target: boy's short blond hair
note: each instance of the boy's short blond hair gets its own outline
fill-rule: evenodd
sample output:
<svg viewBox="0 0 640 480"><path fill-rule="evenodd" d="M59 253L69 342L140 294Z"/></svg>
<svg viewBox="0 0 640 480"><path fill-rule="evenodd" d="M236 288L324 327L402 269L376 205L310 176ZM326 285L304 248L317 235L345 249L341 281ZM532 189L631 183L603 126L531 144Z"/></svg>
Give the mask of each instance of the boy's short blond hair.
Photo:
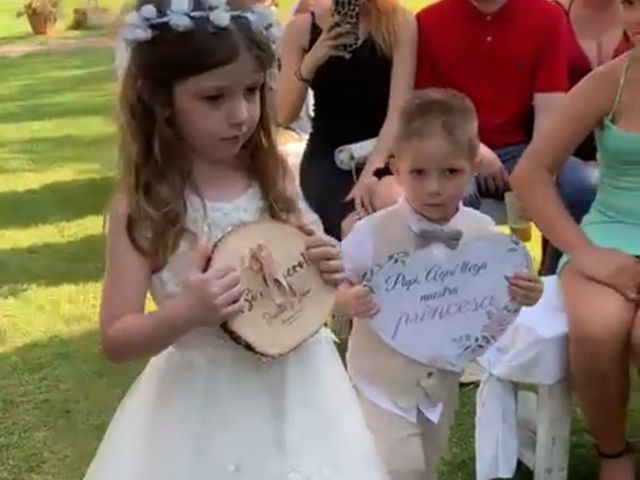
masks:
<svg viewBox="0 0 640 480"><path fill-rule="evenodd" d="M472 161L476 159L480 143L478 133L478 121L476 112L472 102L467 96L457 91L450 89L432 88L411 93L400 114L398 132L396 140L398 145L411 141L423 139L435 135L440 135L445 137L455 151Z"/></svg>

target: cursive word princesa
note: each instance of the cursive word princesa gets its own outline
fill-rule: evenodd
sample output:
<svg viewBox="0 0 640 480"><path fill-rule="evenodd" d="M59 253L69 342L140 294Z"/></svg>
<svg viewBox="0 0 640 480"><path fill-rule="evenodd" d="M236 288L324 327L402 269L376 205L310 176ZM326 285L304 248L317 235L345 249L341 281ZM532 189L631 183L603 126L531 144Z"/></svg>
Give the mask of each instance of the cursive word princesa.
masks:
<svg viewBox="0 0 640 480"><path fill-rule="evenodd" d="M493 308L497 306L497 301L493 295L487 295L482 297L476 297L469 299L460 300L441 306L433 306L425 305L421 308L417 310L400 312L397 319L391 339L395 339L402 329L413 326L422 324L429 321L445 320L453 316L463 315Z"/></svg>

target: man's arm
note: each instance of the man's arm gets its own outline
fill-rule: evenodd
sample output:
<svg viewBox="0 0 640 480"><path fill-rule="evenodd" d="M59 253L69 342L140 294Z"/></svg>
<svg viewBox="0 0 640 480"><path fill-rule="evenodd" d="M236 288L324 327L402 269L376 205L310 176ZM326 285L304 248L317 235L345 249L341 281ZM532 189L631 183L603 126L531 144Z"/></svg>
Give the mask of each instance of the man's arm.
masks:
<svg viewBox="0 0 640 480"><path fill-rule="evenodd" d="M549 8L545 32L539 36L540 44L538 51L535 68L533 104L535 114L534 119L534 136L539 132L540 126L558 106L562 101L568 88L567 45L567 38L569 34L567 20L565 15L560 8Z"/></svg>
<svg viewBox="0 0 640 480"><path fill-rule="evenodd" d="M433 57L430 51L428 40L429 34L433 35L433 32L428 32L428 28L425 24L425 16L429 14L427 11L429 7L427 7L416 14L417 34L416 64L415 71L415 89L420 90L432 87L436 87L443 86L438 84L437 78L433 66Z"/></svg>

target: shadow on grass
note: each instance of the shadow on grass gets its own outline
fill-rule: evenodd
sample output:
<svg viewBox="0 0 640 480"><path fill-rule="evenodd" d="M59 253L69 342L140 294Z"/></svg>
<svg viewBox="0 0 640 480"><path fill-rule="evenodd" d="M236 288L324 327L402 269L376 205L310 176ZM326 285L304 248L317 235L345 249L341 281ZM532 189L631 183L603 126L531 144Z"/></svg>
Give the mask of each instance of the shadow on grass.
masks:
<svg viewBox="0 0 640 480"><path fill-rule="evenodd" d="M36 172L56 167L68 167L72 166L78 171L82 171L87 174L100 175L114 171L117 161L117 141L115 131L107 131L103 133L86 136L62 135L52 137L39 137L10 142L0 142L0 174L12 174L25 171Z"/></svg>
<svg viewBox="0 0 640 480"><path fill-rule="evenodd" d="M94 79L103 78L113 80L115 75L110 62L113 58L112 52L108 49L88 47L61 52L51 51L40 51L18 57L0 57L1 72L0 81L19 84L18 86L35 86L48 78L57 79L68 79L83 73L93 73L98 76ZM50 89L61 84L44 84L37 90ZM0 92L4 100L10 92Z"/></svg>
<svg viewBox="0 0 640 480"><path fill-rule="evenodd" d="M0 37L0 46L18 44L32 44L36 42L35 36L29 32L21 33L13 35L5 36Z"/></svg>
<svg viewBox="0 0 640 480"><path fill-rule="evenodd" d="M92 457L118 403L140 369L140 365L115 366L108 364L99 351L99 336L95 330L75 337L54 337L0 353L0 423L2 430L0 437L0 478L20 480L51 479L80 479Z"/></svg>
<svg viewBox="0 0 640 480"><path fill-rule="evenodd" d="M56 96L41 99L37 97L28 101L18 101L5 103L0 114L0 124L10 124L51 119L62 119L70 117L91 116L103 116L107 118L115 118L115 107L113 96L105 87L104 91L82 98L76 93L78 97L74 100L64 96Z"/></svg>
<svg viewBox="0 0 640 480"><path fill-rule="evenodd" d="M0 47L5 46L28 46L35 45L48 47L52 42L59 41L74 41L107 36L110 32L103 27L95 26L86 27L86 29L80 30L72 30L65 25L65 22L58 22L55 30L44 36L36 36L31 31L27 31L7 36L0 36ZM25 23L28 20L24 19Z"/></svg>
<svg viewBox="0 0 640 480"><path fill-rule="evenodd" d="M35 285L54 286L100 280L104 266L103 256L104 246L103 235L97 234L62 243L47 243L26 247L0 250L0 292L5 298L12 292L20 292L22 287L26 285L30 288Z"/></svg>
<svg viewBox="0 0 640 480"><path fill-rule="evenodd" d="M84 114L109 114L109 108L113 103L115 88L112 54L109 50L88 48L64 52L44 52L31 54L15 58L0 58L0 102L3 106L0 116L0 123L14 123Z"/></svg>
<svg viewBox="0 0 640 480"><path fill-rule="evenodd" d="M116 157L115 130L115 86L111 53L98 49L79 49L62 54L49 52L26 55L19 58L0 58L0 170L0 174L44 170L51 168L72 166L78 173L102 174L113 169Z"/></svg>
<svg viewBox="0 0 640 480"><path fill-rule="evenodd" d="M68 221L104 212L107 200L113 189L113 178L109 176L98 177L49 183L41 187L29 190L0 192L0 229L27 227L40 224Z"/></svg>

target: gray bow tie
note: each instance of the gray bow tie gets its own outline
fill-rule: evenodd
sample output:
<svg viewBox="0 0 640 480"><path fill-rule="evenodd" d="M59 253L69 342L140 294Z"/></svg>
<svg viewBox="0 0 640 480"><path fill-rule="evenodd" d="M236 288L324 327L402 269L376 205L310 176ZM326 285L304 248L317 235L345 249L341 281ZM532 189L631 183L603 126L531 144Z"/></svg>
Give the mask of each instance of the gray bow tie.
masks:
<svg viewBox="0 0 640 480"><path fill-rule="evenodd" d="M458 229L439 229L433 228L431 229L422 229L416 232L415 232L417 243L416 247L419 249L424 248L435 243L440 243L453 250L456 250L463 236L463 232Z"/></svg>

